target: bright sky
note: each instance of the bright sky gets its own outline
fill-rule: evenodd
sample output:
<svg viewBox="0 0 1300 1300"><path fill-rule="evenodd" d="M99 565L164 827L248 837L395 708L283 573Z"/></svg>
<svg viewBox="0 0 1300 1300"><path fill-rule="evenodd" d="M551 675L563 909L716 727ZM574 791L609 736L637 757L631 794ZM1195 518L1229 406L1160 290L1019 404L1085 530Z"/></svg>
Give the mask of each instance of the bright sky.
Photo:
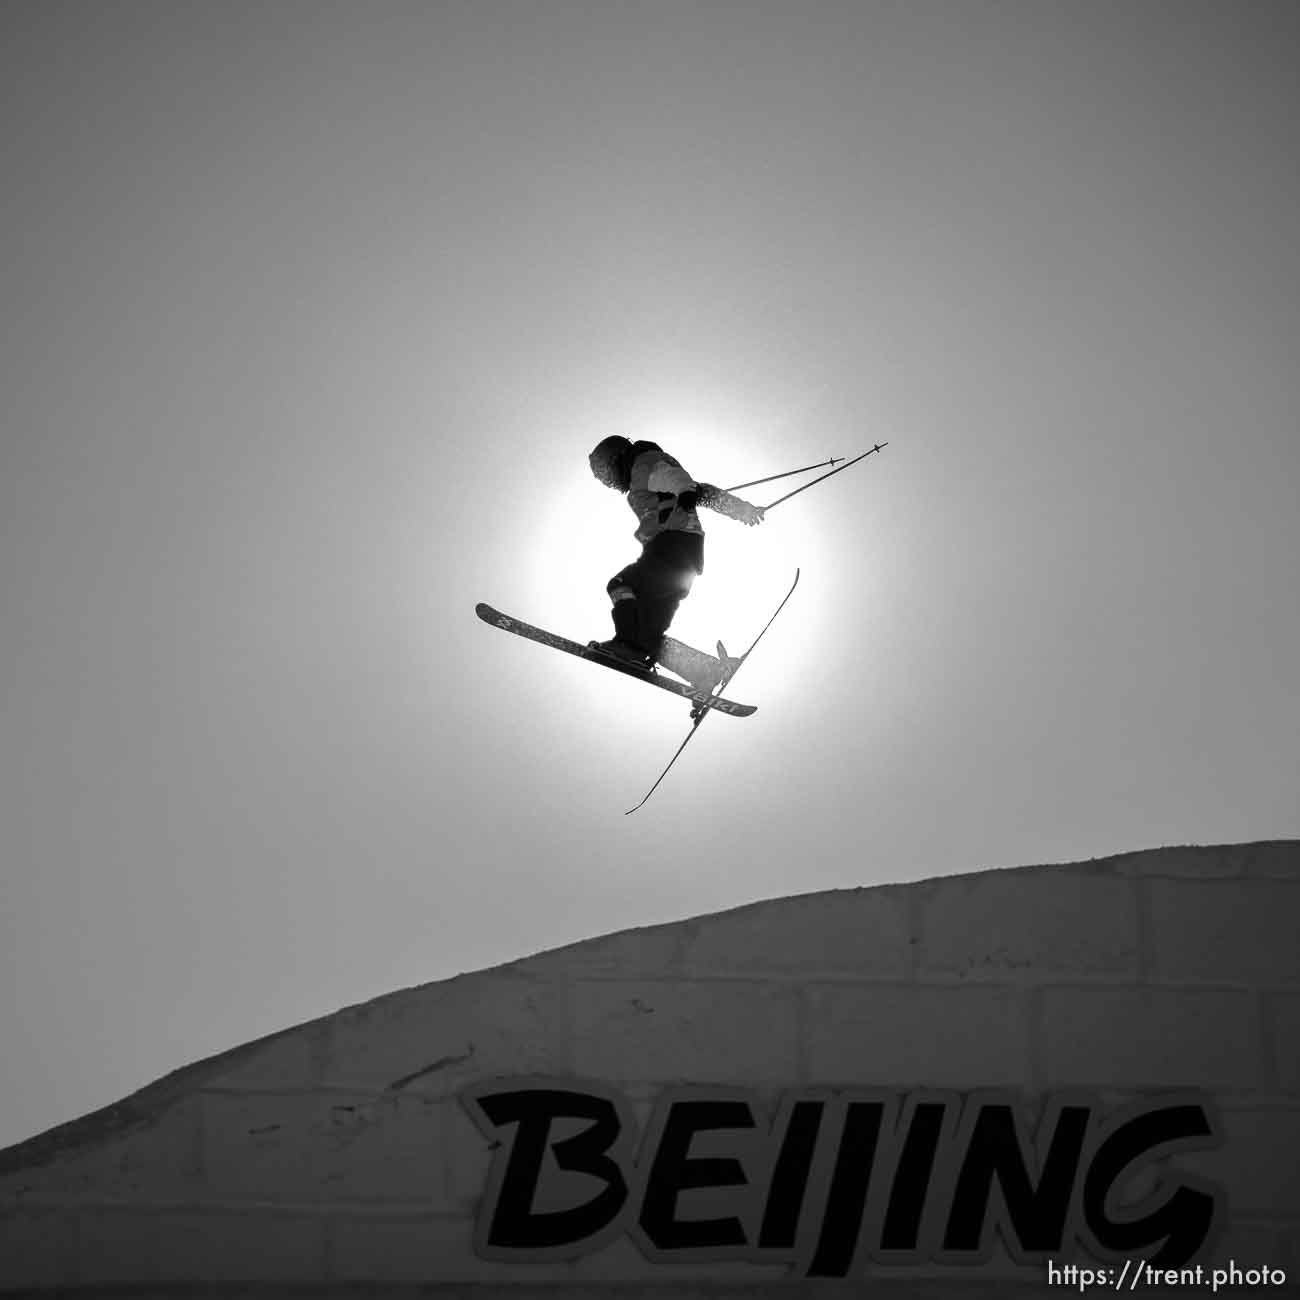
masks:
<svg viewBox="0 0 1300 1300"><path fill-rule="evenodd" d="M583 938L776 896L1151 847L1300 835L1298 319L1296 5L1147 0L675 3L11 3L0 42L0 301L0 1146L109 1103L175 1067L353 1002ZM604 580L636 555L631 511L588 474L587 451L611 432L658 440L700 478L726 485L890 441L885 451L776 510L759 530L706 514L708 567L673 628L684 640L742 648L803 566L801 588L728 694L760 706L752 719L711 717L648 806L625 819L688 730L684 703L480 623L477 600L579 640L610 635ZM753 490L761 505L804 480Z"/></svg>

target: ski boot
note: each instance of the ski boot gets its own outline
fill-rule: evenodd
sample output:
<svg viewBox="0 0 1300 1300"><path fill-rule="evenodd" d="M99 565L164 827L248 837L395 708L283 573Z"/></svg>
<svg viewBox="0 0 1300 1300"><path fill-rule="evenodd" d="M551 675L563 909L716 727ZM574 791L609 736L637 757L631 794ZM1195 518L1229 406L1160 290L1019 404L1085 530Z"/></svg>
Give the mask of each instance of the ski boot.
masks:
<svg viewBox="0 0 1300 1300"><path fill-rule="evenodd" d="M654 667L652 659L638 648L617 638L602 642L594 641L588 642L588 648L596 650L609 657L638 670L650 673Z"/></svg>

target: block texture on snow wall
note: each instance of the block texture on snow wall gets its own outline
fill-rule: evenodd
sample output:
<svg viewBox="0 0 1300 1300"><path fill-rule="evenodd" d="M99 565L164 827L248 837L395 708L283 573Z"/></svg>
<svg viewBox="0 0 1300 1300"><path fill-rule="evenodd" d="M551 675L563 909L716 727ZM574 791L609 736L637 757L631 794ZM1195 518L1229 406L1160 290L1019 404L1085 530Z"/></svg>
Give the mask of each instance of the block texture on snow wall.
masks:
<svg viewBox="0 0 1300 1300"><path fill-rule="evenodd" d="M1210 1294L1212 1268L1242 1270L1219 1294L1297 1294L1300 1271L1300 842L1160 849L1064 866L1027 867L789 898L583 943L477 973L394 993L187 1067L119 1103L0 1153L0 1290L123 1295L134 1285L156 1295L405 1294L548 1296L857 1294L868 1277L880 1296L1080 1294L1079 1280L1049 1286L1049 1268L1089 1268L1107 1290L1125 1267L1203 1269L1171 1286L1144 1272L1143 1295Z"/></svg>

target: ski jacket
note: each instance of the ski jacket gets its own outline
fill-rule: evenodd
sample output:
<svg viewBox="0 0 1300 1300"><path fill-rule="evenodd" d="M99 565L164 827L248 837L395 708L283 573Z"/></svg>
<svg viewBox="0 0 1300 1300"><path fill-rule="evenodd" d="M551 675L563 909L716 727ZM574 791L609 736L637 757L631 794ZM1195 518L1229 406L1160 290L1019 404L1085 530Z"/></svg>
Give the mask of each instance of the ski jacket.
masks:
<svg viewBox="0 0 1300 1300"><path fill-rule="evenodd" d="M634 537L644 544L662 532L684 532L704 536L704 531L697 513L697 506L705 506L733 518L740 518L743 501L721 488L693 480L677 460L653 442L636 442L631 447L630 484L626 499L640 521Z"/></svg>

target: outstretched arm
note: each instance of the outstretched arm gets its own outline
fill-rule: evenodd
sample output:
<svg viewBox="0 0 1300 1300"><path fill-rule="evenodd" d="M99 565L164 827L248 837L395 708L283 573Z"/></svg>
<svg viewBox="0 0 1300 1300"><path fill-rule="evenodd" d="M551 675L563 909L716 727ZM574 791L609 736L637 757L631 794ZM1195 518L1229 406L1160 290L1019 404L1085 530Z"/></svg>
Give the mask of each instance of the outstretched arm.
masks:
<svg viewBox="0 0 1300 1300"><path fill-rule="evenodd" d="M762 522L765 510L713 484L701 483L697 485L696 503L750 526L756 525Z"/></svg>

